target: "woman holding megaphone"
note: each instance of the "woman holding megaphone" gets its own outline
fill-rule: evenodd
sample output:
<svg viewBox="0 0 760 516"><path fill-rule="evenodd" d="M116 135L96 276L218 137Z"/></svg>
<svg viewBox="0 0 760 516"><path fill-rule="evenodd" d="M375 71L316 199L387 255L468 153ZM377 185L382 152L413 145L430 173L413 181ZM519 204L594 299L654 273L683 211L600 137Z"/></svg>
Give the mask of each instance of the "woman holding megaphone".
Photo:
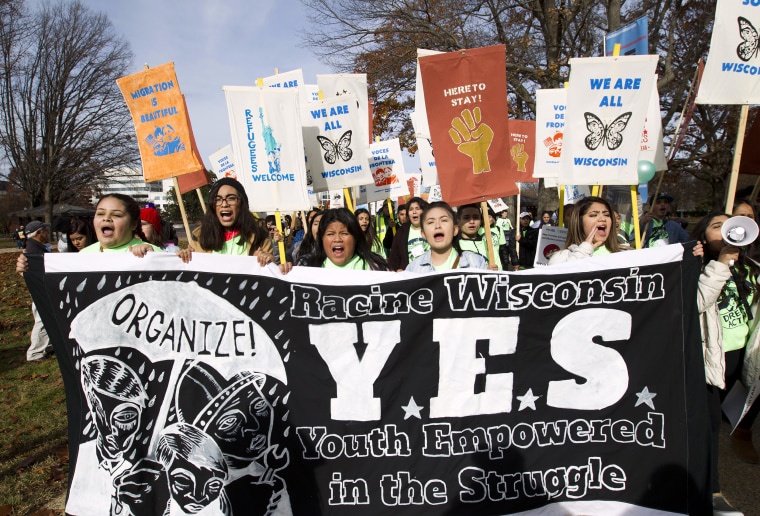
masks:
<svg viewBox="0 0 760 516"><path fill-rule="evenodd" d="M760 294L758 287L759 264L747 256L747 250L758 235L758 225L749 217L733 217L717 212L704 217L697 225L691 236L702 244L704 266L699 281L698 300L713 437L711 455L714 496L720 497L718 477L718 440L721 422L721 403L736 382L740 381L749 388L760 373L760 336L757 311ZM751 425L760 410L760 402L756 402L733 433L732 442L737 454L747 462L758 463L758 455L752 444ZM721 497L716 504L726 503Z"/></svg>

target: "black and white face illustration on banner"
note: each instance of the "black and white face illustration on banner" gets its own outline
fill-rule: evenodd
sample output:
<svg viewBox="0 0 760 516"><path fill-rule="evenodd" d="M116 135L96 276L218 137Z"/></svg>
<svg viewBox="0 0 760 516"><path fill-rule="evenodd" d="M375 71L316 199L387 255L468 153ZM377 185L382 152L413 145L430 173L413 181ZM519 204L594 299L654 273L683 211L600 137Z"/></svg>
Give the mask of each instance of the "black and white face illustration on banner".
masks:
<svg viewBox="0 0 760 516"><path fill-rule="evenodd" d="M69 515L112 514L226 515L241 511L230 506L230 492L238 503L246 501L246 514L288 514L291 510L286 485L279 473L290 463L281 435L274 435L275 402L270 399L287 380L284 365L271 339L260 326L228 302L194 283L148 281L115 291L79 313L71 323L71 336L79 343L83 355L79 363L82 386L88 409L85 435L94 439L81 443L67 508ZM180 298L184 307L177 309Z"/></svg>

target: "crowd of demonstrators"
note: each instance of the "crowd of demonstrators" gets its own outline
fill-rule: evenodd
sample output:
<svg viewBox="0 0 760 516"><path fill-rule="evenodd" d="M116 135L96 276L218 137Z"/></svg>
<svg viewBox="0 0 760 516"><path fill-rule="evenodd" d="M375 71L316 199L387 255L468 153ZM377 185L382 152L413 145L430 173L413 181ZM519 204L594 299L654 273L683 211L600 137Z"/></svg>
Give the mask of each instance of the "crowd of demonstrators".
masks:
<svg viewBox="0 0 760 516"><path fill-rule="evenodd" d="M513 230L506 209L499 217L490 209L484 215L479 204L467 204L454 209L445 202L429 203L415 196L396 210L397 220L393 219L387 202L374 218L366 208L354 212L344 208L310 211L302 228L300 218L284 227L284 235L277 230L274 216L262 220L253 215L241 183L225 177L212 185L201 224L191 235L188 249L178 250L164 237L167 224L153 207L139 208L133 198L119 194L108 194L99 200L92 225L84 219L72 219L66 230L69 253L131 252L138 257L161 250L174 251L185 263L190 261L194 252L256 257L259 264L277 263L284 274L295 265L340 270L432 272L457 269L514 270L532 267L540 229L533 227L531 212L521 212ZM758 277L760 268L757 258L758 246L734 247L723 242L720 229L730 216L716 212L699 221L690 238L698 242L693 253L704 261L698 289L698 306L704 350L705 376L713 436L711 452L716 506L723 504L717 473L717 443L721 420L721 403L737 380L749 386L760 373L760 346ZM564 224L568 231L564 248L550 257L549 265L630 250L631 234L622 227L620 216L605 198L587 197L564 207ZM681 224L668 218L674 198L662 192L652 201L652 209L640 218L643 248L685 242L690 239ZM760 409L760 401L745 416L731 438L736 453L747 462L760 462L752 443L751 427ZM49 225L34 221L25 227L26 254L48 253ZM35 323L27 360L39 360L51 349L35 306L32 307ZM732 208L732 214L757 219L757 211L751 202L740 200ZM489 265L483 216L488 215L494 251L494 263ZM538 221L539 227L553 225L552 212L544 211ZM17 259L17 272L29 270L25 253ZM286 263L280 264L278 244L284 242Z"/></svg>

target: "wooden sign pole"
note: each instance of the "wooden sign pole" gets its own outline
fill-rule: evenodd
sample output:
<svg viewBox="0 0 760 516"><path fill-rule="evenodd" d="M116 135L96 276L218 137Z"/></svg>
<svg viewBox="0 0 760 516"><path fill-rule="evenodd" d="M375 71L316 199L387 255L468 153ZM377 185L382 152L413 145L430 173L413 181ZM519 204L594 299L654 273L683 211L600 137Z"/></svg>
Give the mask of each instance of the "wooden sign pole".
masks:
<svg viewBox="0 0 760 516"><path fill-rule="evenodd" d="M744 138L748 115L748 105L744 104L741 108L739 126L734 153L730 180L726 203L726 213L730 215L732 213L738 179L739 170L743 148Z"/></svg>

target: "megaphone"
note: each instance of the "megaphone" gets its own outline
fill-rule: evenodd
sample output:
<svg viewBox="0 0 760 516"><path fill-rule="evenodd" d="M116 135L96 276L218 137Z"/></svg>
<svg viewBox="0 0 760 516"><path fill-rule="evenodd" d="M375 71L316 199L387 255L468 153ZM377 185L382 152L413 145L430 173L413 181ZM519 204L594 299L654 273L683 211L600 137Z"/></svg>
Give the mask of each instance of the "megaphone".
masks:
<svg viewBox="0 0 760 516"><path fill-rule="evenodd" d="M747 246L753 243L757 238L760 233L760 229L757 224L753 219L743 216L736 216L728 219L721 227L721 234L724 242L729 245L739 247Z"/></svg>

